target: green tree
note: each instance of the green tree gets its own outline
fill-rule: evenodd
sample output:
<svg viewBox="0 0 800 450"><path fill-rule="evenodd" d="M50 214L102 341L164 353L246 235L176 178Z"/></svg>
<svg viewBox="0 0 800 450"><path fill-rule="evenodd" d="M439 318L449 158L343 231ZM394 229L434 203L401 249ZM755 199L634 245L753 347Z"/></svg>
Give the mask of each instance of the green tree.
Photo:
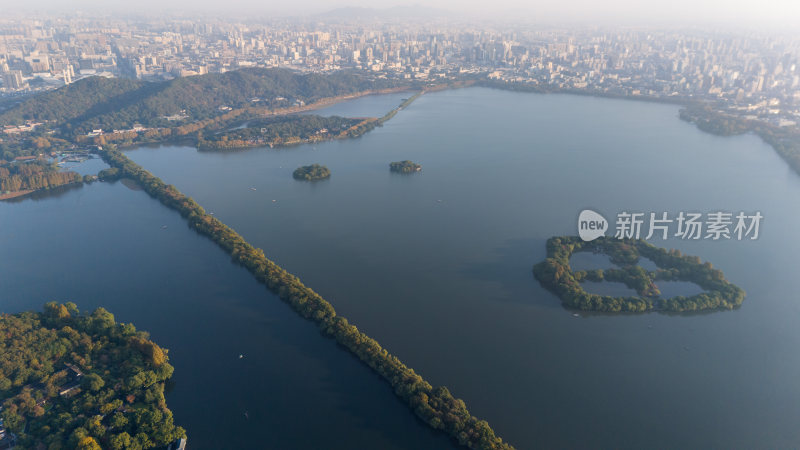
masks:
<svg viewBox="0 0 800 450"><path fill-rule="evenodd" d="M77 450L102 450L102 448L95 439L89 436L86 436L79 441L77 446Z"/></svg>

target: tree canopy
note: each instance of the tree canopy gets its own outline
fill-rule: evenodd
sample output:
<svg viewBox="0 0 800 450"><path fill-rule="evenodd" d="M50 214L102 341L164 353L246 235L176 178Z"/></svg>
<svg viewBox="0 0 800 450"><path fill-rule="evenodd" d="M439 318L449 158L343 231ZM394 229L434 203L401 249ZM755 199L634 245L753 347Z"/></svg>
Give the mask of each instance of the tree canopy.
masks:
<svg viewBox="0 0 800 450"><path fill-rule="evenodd" d="M69 171L61 172L53 165L43 161L33 161L25 163L12 163L0 164L0 193L53 188L65 184L81 182L83 179L79 174Z"/></svg>
<svg viewBox="0 0 800 450"><path fill-rule="evenodd" d="M293 173L293 178L306 181L313 181L325 179L330 177L330 170L325 166L317 164L311 164L313 165L302 166L296 169Z"/></svg>
<svg viewBox="0 0 800 450"><path fill-rule="evenodd" d="M43 312L25 312L13 315L0 315L0 395L3 407L0 413L8 430L16 435L20 448L80 448L145 449L166 445L187 435L182 428L174 424L172 413L167 407L163 393L165 381L171 377L174 368L168 363L167 351L150 340L147 333L138 330L131 324L117 323L111 313L100 307L89 314L81 314L74 303L61 304L52 302L45 305Z"/></svg>
<svg viewBox="0 0 800 450"><path fill-rule="evenodd" d="M246 126L213 134L207 137L201 135L198 140L198 148L205 150L215 150L261 146L279 146L321 141L343 137L347 137L347 131L361 123L365 119L358 119L335 116L326 117L315 115L289 115L287 116L278 116L248 121Z"/></svg>
<svg viewBox="0 0 800 450"><path fill-rule="evenodd" d="M417 172L421 170L422 166L409 160L403 160L405 161L391 162L390 165L390 171L400 173L412 173Z"/></svg>

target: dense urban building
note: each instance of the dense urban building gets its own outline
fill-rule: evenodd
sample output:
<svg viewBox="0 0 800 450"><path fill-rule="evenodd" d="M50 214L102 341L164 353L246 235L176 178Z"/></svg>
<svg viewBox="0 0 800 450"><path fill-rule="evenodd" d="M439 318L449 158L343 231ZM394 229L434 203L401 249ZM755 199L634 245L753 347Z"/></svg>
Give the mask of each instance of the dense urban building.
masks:
<svg viewBox="0 0 800 450"><path fill-rule="evenodd" d="M480 25L440 19L415 20L346 18L340 15L293 21L286 19L245 23L212 19L172 19L148 20L75 17L71 18L0 19L0 69L3 95L17 95L54 88L88 76L124 77L146 80L160 80L253 67L285 67L309 71L328 71L350 68L370 71L380 76L422 80L477 78L525 83L546 89L572 90L630 96L710 100L727 110L782 126L794 126L800 117L800 41L796 37L752 33L714 32L696 29L680 30L577 28L555 29L532 25Z"/></svg>

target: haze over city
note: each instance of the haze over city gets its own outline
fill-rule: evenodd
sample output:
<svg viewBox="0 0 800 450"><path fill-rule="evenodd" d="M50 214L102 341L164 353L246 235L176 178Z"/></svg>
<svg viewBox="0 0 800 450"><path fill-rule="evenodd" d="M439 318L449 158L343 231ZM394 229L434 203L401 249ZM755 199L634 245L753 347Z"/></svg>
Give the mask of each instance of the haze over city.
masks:
<svg viewBox="0 0 800 450"><path fill-rule="evenodd" d="M742 1L708 0L700 1L684 0L647 2L627 0L596 1L588 0L571 0L556 2L532 2L517 0L503 0L490 2L476 1L437 0L421 3L408 2L355 0L343 2L330 2L322 0L302 0L290 2L266 2L254 0L233 0L222 2L210 0L181 0L165 2L156 0L129 1L78 0L67 2L52 0L35 0L28 2L6 2L5 11L48 11L123 12L144 15L162 12L181 14L204 13L221 13L232 16L253 14L307 16L341 8L363 8L382 9L399 7L420 9L425 14L435 9L450 17L462 16L475 18L510 19L521 21L573 23L670 24L674 25L707 23L749 26L773 25L788 26L800 23L800 3L790 0Z"/></svg>

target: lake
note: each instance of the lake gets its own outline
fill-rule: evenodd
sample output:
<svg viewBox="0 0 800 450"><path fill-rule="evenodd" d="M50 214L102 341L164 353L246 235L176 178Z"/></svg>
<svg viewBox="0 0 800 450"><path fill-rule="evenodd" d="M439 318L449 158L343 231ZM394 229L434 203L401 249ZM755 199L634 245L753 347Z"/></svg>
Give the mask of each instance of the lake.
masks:
<svg viewBox="0 0 800 450"><path fill-rule="evenodd" d="M154 340L168 349L175 372L165 396L178 424L188 429L190 449L227 448L412 448L451 447L449 440L416 419L381 380L289 308L209 240L191 230L177 212L169 210L140 190L134 191L118 183L96 183L14 203L0 202L0 229L4 230L0 245L0 289L3 293L0 313L41 308L46 301L74 301L84 312L102 306L114 313L118 322L132 322L139 328L150 332Z"/></svg>
<svg viewBox="0 0 800 450"><path fill-rule="evenodd" d="M709 135L678 119L676 106L578 96L527 94L472 88L425 94L383 126L359 138L286 148L210 153L187 147L164 146L131 150L127 156L193 198L332 303L339 312L432 383L445 385L501 436L519 448L656 447L786 448L800 443L800 367L796 264L800 241L791 238L800 213L793 205L800 191L800 178L765 144L754 136L722 137ZM50 298L88 299L80 303L105 304L121 318L153 332L155 340L172 349L177 381L167 398L179 422L188 427L192 445L241 421L244 407L224 393L269 403L283 389L334 389L341 395L300 395L309 406L322 397L325 416L340 422L317 431L338 430L339 439L353 447L382 447L384 441L404 448L429 448L449 443L425 432L380 383L362 366L291 314L208 242L183 227L179 216L119 184L86 186L53 199L0 204L0 227L14 232L3 240L3 289L19 299L7 311L36 307ZM545 240L554 235L575 234L578 213L588 207L612 219L619 211L760 211L764 217L758 241L651 241L710 261L749 294L740 310L693 315L617 315L581 313L577 319L532 277L531 267L545 257ZM254 417L250 408L250 420L278 435L276 447L316 448L309 432L295 438L283 429L298 409ZM380 115L399 98L367 97L322 110L326 114ZM330 167L332 178L315 184L295 181L290 174L297 166L316 163ZM258 359L251 370L264 378L262 389L245 395L235 365ZM389 173L389 162L407 159L421 163L423 172L407 175ZM307 358L330 369L324 383L308 381ZM203 358L208 340L220 340L218 357ZM220 407L221 424L195 417ZM282 347L287 362L273 366L273 346ZM214 376L198 381L208 364L219 365ZM97 211L87 215L73 209L77 201ZM375 405L386 406L381 418L366 414ZM213 333L189 333L199 325L216 327ZM166 250L181 243L184 258ZM126 269L102 276L120 263ZM142 311L143 297L155 309ZM157 217L144 224L136 217ZM163 230L176 236L165 242Z"/></svg>

